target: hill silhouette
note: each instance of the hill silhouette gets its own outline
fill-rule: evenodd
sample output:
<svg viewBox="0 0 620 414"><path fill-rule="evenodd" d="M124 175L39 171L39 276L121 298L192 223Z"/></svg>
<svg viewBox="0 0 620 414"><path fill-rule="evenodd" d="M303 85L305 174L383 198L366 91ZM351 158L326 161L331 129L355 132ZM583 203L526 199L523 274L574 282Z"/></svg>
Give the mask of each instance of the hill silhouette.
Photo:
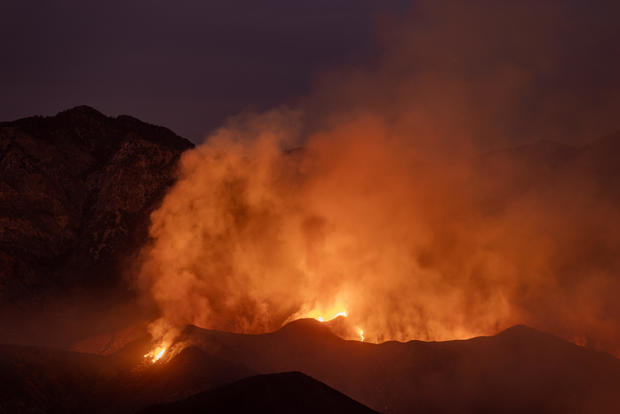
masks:
<svg viewBox="0 0 620 414"><path fill-rule="evenodd" d="M155 364L146 363L142 356L149 345L144 341L109 356L93 355L42 348L11 346L0 346L0 411L129 412L156 404L185 400L177 405L163 406L156 409L186 409L203 404L212 408L229 402L231 393L245 396L232 409L242 409L243 404L266 392L265 388L278 389L286 377L268 377L245 381L226 389L187 400L192 395L260 374L300 372L326 385L320 385L293 373L291 397L259 401L268 412L271 403L291 408L296 401L316 400L328 404L316 412L327 412L329 403L339 408L339 401L327 387L332 388L377 411L387 413L429 412L456 413L504 412L509 413L535 412L540 413L616 413L620 407L620 361L610 355L574 345L551 335L523 326L516 326L494 336L443 342L390 342L375 344L344 340L331 333L327 326L312 320L298 320L275 332L258 335L244 335L188 327L179 340L191 345L170 360Z"/></svg>
<svg viewBox="0 0 620 414"><path fill-rule="evenodd" d="M615 391L620 385L620 360L606 354L580 347L529 327L517 326L490 337L482 337L459 341L435 342L412 341L404 343L394 341L378 344L342 340L331 333L328 327L314 320L298 320L273 333L262 335L228 334L191 327L182 338L225 359L238 361L262 373L289 371L301 371L375 409L384 412L408 412L414 407L422 412L520 412L531 411L552 413L567 412L611 412L620 406L620 398Z"/></svg>
<svg viewBox="0 0 620 414"><path fill-rule="evenodd" d="M244 379L228 385L200 393L181 401L155 406L140 412L144 414L188 413L201 412L252 413L298 413L302 414L319 413L374 413L376 412L351 399L339 392L299 372L289 372L256 376Z"/></svg>

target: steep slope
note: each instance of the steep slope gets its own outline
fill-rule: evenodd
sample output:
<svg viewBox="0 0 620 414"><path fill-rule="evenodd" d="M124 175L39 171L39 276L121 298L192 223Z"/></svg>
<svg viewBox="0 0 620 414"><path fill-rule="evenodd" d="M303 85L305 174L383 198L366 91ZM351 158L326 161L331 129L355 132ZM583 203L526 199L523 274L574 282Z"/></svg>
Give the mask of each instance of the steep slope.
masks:
<svg viewBox="0 0 620 414"><path fill-rule="evenodd" d="M62 112L52 117L33 117L0 124L0 304L54 294L59 291L78 290L116 286L121 281L120 267L146 240L149 215L174 180L176 163L180 154L194 145L163 127L150 125L128 116L108 117L91 108L83 106Z"/></svg>
<svg viewBox="0 0 620 414"><path fill-rule="evenodd" d="M375 412L341 393L299 372L291 372L250 377L222 387L200 393L181 401L155 406L143 411L144 414L187 413L205 412L222 413L297 413L301 414L324 413L349 413L370 414Z"/></svg>

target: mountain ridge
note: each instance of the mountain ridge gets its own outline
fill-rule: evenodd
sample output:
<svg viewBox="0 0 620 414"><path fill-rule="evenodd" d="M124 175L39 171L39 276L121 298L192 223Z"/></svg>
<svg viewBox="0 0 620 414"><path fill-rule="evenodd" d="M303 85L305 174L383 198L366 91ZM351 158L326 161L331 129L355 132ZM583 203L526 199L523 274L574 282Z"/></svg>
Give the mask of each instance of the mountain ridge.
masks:
<svg viewBox="0 0 620 414"><path fill-rule="evenodd" d="M115 285L122 281L120 264L146 241L149 214L160 202L167 189L175 180L176 164L181 153L195 145L165 128L148 124L129 116L109 117L89 106L79 106L50 117L30 117L0 124L0 219L3 229L0 233L0 263L4 269L0 275L0 304L39 295L47 290L88 287L89 283Z"/></svg>

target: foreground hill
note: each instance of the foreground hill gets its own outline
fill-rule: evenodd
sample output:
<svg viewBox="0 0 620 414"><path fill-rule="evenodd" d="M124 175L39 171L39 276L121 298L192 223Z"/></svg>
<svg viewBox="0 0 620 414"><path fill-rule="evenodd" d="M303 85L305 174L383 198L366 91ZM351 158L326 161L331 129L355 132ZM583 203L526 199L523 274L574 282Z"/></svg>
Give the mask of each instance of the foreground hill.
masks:
<svg viewBox="0 0 620 414"><path fill-rule="evenodd" d="M271 334L259 335L238 335L192 328L187 330L181 340L187 340L223 359L237 361L259 372L302 371L378 411L404 413L413 411L426 412L500 412L509 413L620 412L620 360L607 354L591 351L530 328L517 326L490 337L482 337L464 341L430 342L413 341L405 343L393 342L374 344L343 340L332 334L326 326L314 320L298 320Z"/></svg>
<svg viewBox="0 0 620 414"><path fill-rule="evenodd" d="M154 406L142 412L144 414L193 413L202 412L225 413L296 413L301 414L322 413L331 414L348 413L371 414L375 412L341 393L301 373L296 372L284 373L255 376L238 381L232 384L197 394L182 401Z"/></svg>
<svg viewBox="0 0 620 414"><path fill-rule="evenodd" d="M100 288L118 284L121 279L120 267L146 240L149 214L155 208L174 179L176 162L180 154L194 145L165 128L147 124L129 116L108 117L89 107L80 106L51 117L33 117L0 124L0 304L75 289Z"/></svg>
<svg viewBox="0 0 620 414"><path fill-rule="evenodd" d="M214 409L229 404L233 411L251 403L266 410L274 404L285 412L301 402L322 412L340 408L344 400L349 408L351 401L327 388L331 387L375 410L386 413L432 412L439 413L531 412L544 413L620 413L620 360L608 355L577 346L531 328L516 326L491 337L481 337L463 341L431 342L412 341L375 344L344 340L334 335L326 325L313 320L298 320L273 333L258 335L234 334L188 327L180 338L187 346L180 354L156 364L147 364L142 356L150 346L146 340L138 341L109 357L32 347L0 346L0 412L132 412L159 403L180 402L155 408L159 410ZM303 375L258 377L187 399L191 395L259 374L270 374L294 371L301 372L327 385L320 385ZM275 400L268 393L286 394ZM290 389L278 391L290 381ZM239 401L231 402L231 394L239 397Z"/></svg>
<svg viewBox="0 0 620 414"><path fill-rule="evenodd" d="M111 356L104 356L65 351L47 348L4 345L0 347L0 413L46 412L79 413L131 412L158 402L165 402L187 397L195 393L257 374L253 370L234 362L226 361L190 346L165 364L149 364L142 356L146 350L141 343L133 349L123 351Z"/></svg>

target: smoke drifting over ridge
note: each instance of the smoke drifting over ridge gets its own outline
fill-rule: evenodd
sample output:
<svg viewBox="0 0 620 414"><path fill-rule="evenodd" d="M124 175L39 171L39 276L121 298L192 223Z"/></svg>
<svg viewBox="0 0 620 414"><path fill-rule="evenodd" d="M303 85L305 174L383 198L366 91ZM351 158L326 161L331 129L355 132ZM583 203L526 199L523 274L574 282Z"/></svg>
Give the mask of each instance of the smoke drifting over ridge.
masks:
<svg viewBox="0 0 620 414"><path fill-rule="evenodd" d="M152 217L153 244L145 248L138 282L160 307L162 318L153 325L154 337L168 340L186 324L237 332L262 332L276 329L288 320L305 316L331 316L346 310L350 325L364 330L367 340L408 339L443 340L493 333L514 323L525 323L616 353L620 350L620 308L615 297L620 287L620 217L617 194L610 189L618 176L598 176L588 148L541 143L508 151L496 151L545 138L576 144L619 128L613 115L618 112L619 64L613 51L619 36L607 26L588 27L588 6L525 2L509 5L482 1L468 3L418 2L407 18L380 20L377 37L384 48L377 65L336 70L323 78L314 93L294 108L279 108L267 113L235 117L199 147L183 155L179 180Z"/></svg>

